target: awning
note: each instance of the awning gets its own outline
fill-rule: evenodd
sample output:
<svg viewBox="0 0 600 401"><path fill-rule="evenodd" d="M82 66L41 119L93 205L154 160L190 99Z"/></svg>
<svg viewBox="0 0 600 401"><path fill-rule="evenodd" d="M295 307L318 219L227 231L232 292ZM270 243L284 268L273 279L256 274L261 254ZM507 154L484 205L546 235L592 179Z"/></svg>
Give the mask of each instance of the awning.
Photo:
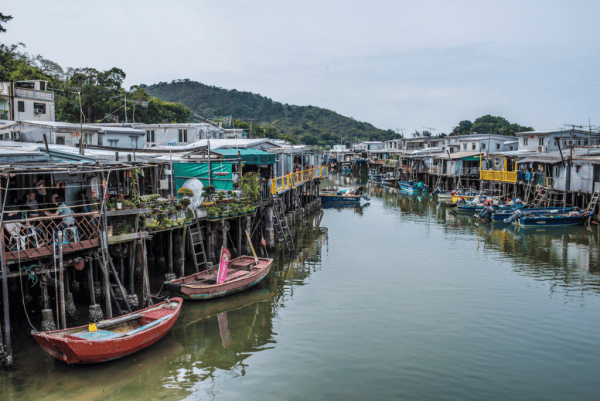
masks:
<svg viewBox="0 0 600 401"><path fill-rule="evenodd" d="M177 191L189 178L196 178L200 180L204 186L209 185L208 174L208 163L173 163L176 189ZM212 186L213 184L217 190L233 190L232 173L232 163L227 163L213 162L211 165L212 177ZM224 175L217 175L214 173L227 173Z"/></svg>

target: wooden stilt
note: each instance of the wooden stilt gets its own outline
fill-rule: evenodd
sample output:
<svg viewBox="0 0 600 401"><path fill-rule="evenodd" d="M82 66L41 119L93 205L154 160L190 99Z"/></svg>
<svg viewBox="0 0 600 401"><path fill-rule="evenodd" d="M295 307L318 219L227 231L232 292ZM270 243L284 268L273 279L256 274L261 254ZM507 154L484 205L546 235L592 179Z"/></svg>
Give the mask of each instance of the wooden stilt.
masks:
<svg viewBox="0 0 600 401"><path fill-rule="evenodd" d="M59 282L60 310L60 320L62 329L67 329L66 320L65 299L64 276L64 268L62 236L62 231L57 231L58 244L59 266Z"/></svg>

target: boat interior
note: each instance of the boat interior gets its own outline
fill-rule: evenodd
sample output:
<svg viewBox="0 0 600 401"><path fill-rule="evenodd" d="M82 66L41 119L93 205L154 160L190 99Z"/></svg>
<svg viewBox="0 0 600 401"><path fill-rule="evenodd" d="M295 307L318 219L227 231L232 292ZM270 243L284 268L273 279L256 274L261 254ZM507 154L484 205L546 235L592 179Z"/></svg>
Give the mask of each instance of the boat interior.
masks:
<svg viewBox="0 0 600 401"><path fill-rule="evenodd" d="M174 314L179 305L177 302L167 302L147 310L96 323L95 330L90 331L91 325L69 331L63 331L46 335L53 337L60 337L72 340L83 340L87 341L108 340L134 335L156 326L168 319Z"/></svg>

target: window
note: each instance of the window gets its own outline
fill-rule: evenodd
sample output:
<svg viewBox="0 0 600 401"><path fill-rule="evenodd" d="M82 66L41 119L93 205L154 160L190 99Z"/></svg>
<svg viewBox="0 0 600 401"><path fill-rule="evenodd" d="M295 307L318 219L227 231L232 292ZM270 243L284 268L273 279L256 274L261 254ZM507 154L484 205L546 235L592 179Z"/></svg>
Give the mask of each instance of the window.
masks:
<svg viewBox="0 0 600 401"><path fill-rule="evenodd" d="M117 147L118 143L119 140L111 139L109 139L108 142L109 142L109 146L112 147Z"/></svg>
<svg viewBox="0 0 600 401"><path fill-rule="evenodd" d="M46 82L42 81L41 83L40 81L40 89L41 91L45 91L46 89Z"/></svg>
<svg viewBox="0 0 600 401"><path fill-rule="evenodd" d="M528 138L523 138L523 144L524 146L528 146Z"/></svg>
<svg viewBox="0 0 600 401"><path fill-rule="evenodd" d="M499 150L501 146L500 145L498 142L496 145L496 149Z"/></svg>
<svg viewBox="0 0 600 401"><path fill-rule="evenodd" d="M512 152L513 149L513 146L509 146L509 148Z"/></svg>
<svg viewBox="0 0 600 401"><path fill-rule="evenodd" d="M131 143L131 147L133 148L137 148L138 146L138 137L136 136L130 136Z"/></svg>
<svg viewBox="0 0 600 401"><path fill-rule="evenodd" d="M155 131L153 130L148 130L147 133L147 142L151 143L155 142Z"/></svg>
<svg viewBox="0 0 600 401"><path fill-rule="evenodd" d="M467 144L465 144L467 143L463 144L463 150L467 150Z"/></svg>
<svg viewBox="0 0 600 401"><path fill-rule="evenodd" d="M581 172L582 167L581 165L577 165L576 168L576 172L579 173Z"/></svg>
<svg viewBox="0 0 600 401"><path fill-rule="evenodd" d="M555 139L555 146L558 147L559 147L559 139Z"/></svg>
<svg viewBox="0 0 600 401"><path fill-rule="evenodd" d="M544 145L544 139L545 138L541 137L539 139L539 144L540 146Z"/></svg>
<svg viewBox="0 0 600 401"><path fill-rule="evenodd" d="M476 150L476 145L474 142L472 145L472 150Z"/></svg>
<svg viewBox="0 0 600 401"><path fill-rule="evenodd" d="M560 173L560 166L554 166L553 171L554 169L553 176L555 177L559 177Z"/></svg>
<svg viewBox="0 0 600 401"><path fill-rule="evenodd" d="M179 130L179 142L187 142L187 130Z"/></svg>
<svg viewBox="0 0 600 401"><path fill-rule="evenodd" d="M57 136L56 139L56 144L63 145L65 145L65 137L63 136Z"/></svg>
<svg viewBox="0 0 600 401"><path fill-rule="evenodd" d="M92 145L92 134L84 134L84 144Z"/></svg>
<svg viewBox="0 0 600 401"><path fill-rule="evenodd" d="M46 114L46 104L44 103L34 103L34 114Z"/></svg>
<svg viewBox="0 0 600 401"><path fill-rule="evenodd" d="M18 112L25 112L25 105L24 101L18 101Z"/></svg>
<svg viewBox="0 0 600 401"><path fill-rule="evenodd" d="M486 149L486 145L485 144L481 144L481 149L484 150Z"/></svg>

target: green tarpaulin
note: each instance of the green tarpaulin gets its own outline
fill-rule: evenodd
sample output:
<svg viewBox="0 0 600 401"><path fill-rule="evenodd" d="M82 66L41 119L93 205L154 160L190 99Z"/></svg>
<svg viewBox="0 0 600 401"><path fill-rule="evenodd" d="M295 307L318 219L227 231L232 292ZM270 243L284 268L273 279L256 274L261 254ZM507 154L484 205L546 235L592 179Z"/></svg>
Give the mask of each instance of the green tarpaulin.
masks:
<svg viewBox="0 0 600 401"><path fill-rule="evenodd" d="M238 159L238 150L240 153L241 162L245 164L252 164L256 165L269 164L276 164L276 155L272 153L265 152L261 150L255 149L216 149L211 152L222 155L224 159Z"/></svg>
<svg viewBox="0 0 600 401"><path fill-rule="evenodd" d="M203 184L205 186L209 185L208 174L208 163L174 163L174 173L176 189L177 191L189 178L198 178ZM232 163L219 163L211 163L212 177L212 185L214 185L217 190L233 190L232 173ZM214 173L224 173L228 173L225 175L217 175Z"/></svg>

